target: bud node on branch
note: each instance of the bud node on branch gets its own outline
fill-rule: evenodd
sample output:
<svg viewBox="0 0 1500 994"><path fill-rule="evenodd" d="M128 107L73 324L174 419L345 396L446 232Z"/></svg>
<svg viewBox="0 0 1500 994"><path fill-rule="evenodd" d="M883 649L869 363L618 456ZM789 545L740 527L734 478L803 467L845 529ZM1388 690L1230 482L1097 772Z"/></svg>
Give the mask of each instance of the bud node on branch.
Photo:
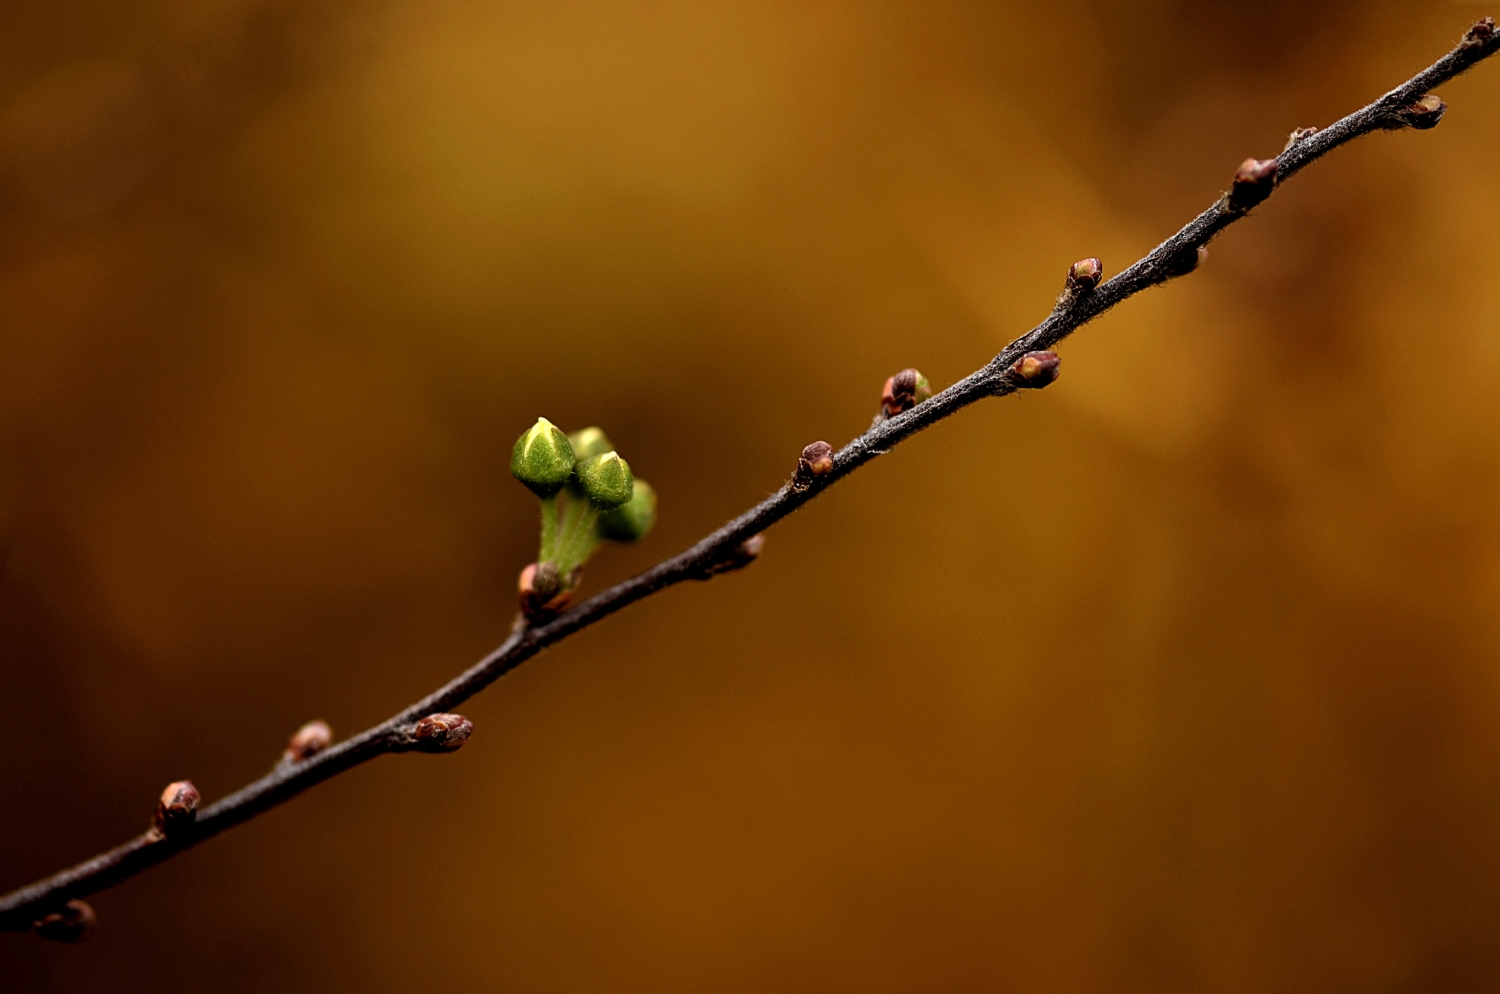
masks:
<svg viewBox="0 0 1500 994"><path fill-rule="evenodd" d="M473 731L473 723L463 715L440 713L426 716L418 721L411 730L409 744L410 748L429 753L443 753L456 751L467 742Z"/></svg>
<svg viewBox="0 0 1500 994"><path fill-rule="evenodd" d="M332 744L333 734L329 725L321 720L314 720L303 725L291 736L282 757L282 763L298 763L324 751Z"/></svg>
<svg viewBox="0 0 1500 994"><path fill-rule="evenodd" d="M75 944L85 941L92 935L96 922L95 913L89 904L81 900L68 900L62 910L48 914L32 923L31 930L39 938L62 943Z"/></svg>
<svg viewBox="0 0 1500 994"><path fill-rule="evenodd" d="M161 793L156 809L153 822L154 828L166 837L181 832L192 824L195 819L200 796L198 791L191 781L184 780L171 783Z"/></svg>

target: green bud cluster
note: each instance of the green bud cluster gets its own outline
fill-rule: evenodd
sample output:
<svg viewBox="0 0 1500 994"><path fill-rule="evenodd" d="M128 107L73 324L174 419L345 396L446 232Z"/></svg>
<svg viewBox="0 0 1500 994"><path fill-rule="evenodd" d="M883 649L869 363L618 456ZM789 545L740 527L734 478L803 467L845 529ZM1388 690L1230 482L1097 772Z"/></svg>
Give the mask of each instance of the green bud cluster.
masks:
<svg viewBox="0 0 1500 994"><path fill-rule="evenodd" d="M637 542L654 526L657 500L655 490L644 481L635 479L630 468L601 429L592 426L567 435L543 417L516 441L511 461L511 473L541 499L541 544L536 567L551 565L535 575L560 577L564 594L576 587L581 569L600 541ZM523 580L523 609L537 598L524 596L527 585Z"/></svg>

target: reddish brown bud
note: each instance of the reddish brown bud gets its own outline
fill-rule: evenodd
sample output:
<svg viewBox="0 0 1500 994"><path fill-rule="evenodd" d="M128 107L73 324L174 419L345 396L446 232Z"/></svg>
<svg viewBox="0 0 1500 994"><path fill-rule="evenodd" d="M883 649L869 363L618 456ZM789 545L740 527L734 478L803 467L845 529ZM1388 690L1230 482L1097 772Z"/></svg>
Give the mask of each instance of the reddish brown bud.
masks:
<svg viewBox="0 0 1500 994"><path fill-rule="evenodd" d="M715 575L740 569L752 564L764 549L765 537L761 532L751 536L724 554L716 561L702 568L695 578L705 580Z"/></svg>
<svg viewBox="0 0 1500 994"><path fill-rule="evenodd" d="M820 440L810 444L803 449L799 459L797 473L799 478L806 479L825 476L833 472L834 466L834 449L828 442Z"/></svg>
<svg viewBox="0 0 1500 994"><path fill-rule="evenodd" d="M96 922L96 916L90 905L81 900L73 899L68 901L62 910L49 914L33 923L31 927L33 934L43 939L65 943L79 943L88 939L92 933Z"/></svg>
<svg viewBox="0 0 1500 994"><path fill-rule="evenodd" d="M315 720L300 727L290 739L283 755L284 762L298 762L323 752L332 744L333 736L330 726L322 720Z"/></svg>
<svg viewBox="0 0 1500 994"><path fill-rule="evenodd" d="M570 585L565 585L554 562L533 563L524 568L518 578L519 609L530 619L537 622L548 620L566 608L571 601L573 592Z"/></svg>
<svg viewBox="0 0 1500 994"><path fill-rule="evenodd" d="M190 780L172 782L165 788L160 796L154 819L155 828L164 834L169 834L191 824L196 819L196 811L200 798L199 792Z"/></svg>
<svg viewBox="0 0 1500 994"><path fill-rule="evenodd" d="M1070 268L1066 281L1066 289L1073 293L1077 293L1089 291L1097 287L1102 278L1103 272L1101 260L1095 258L1087 258L1074 263Z"/></svg>
<svg viewBox="0 0 1500 994"><path fill-rule="evenodd" d="M931 396L930 386L926 378L916 369L908 368L891 377L886 381L882 398L882 415L888 418L910 409Z"/></svg>
<svg viewBox="0 0 1500 994"><path fill-rule="evenodd" d="M417 748L429 752L452 752L462 747L468 741L473 729L473 723L465 717L457 714L438 713L422 718L413 728L412 737Z"/></svg>
<svg viewBox="0 0 1500 994"><path fill-rule="evenodd" d="M1026 354L1011 367L1013 381L1018 388L1038 389L1047 386L1056 380L1060 374L1060 358L1054 351L1034 351Z"/></svg>
<svg viewBox="0 0 1500 994"><path fill-rule="evenodd" d="M1261 160L1248 158L1240 166L1235 174L1229 198L1231 207L1242 211L1251 209L1269 197L1274 188L1279 165L1275 159Z"/></svg>
<svg viewBox="0 0 1500 994"><path fill-rule="evenodd" d="M1434 94L1427 94L1398 111L1396 115L1400 122L1417 130L1425 130L1433 128L1439 123L1447 109L1445 103Z"/></svg>
<svg viewBox="0 0 1500 994"><path fill-rule="evenodd" d="M1486 17L1474 23L1466 33L1460 43L1460 47L1465 49L1487 44L1495 40L1497 34L1495 20L1491 17Z"/></svg>
<svg viewBox="0 0 1500 994"><path fill-rule="evenodd" d="M1167 263L1167 274L1168 278L1176 277L1188 274L1196 270L1208 256L1208 250L1206 246L1196 246L1188 245L1174 253Z"/></svg>

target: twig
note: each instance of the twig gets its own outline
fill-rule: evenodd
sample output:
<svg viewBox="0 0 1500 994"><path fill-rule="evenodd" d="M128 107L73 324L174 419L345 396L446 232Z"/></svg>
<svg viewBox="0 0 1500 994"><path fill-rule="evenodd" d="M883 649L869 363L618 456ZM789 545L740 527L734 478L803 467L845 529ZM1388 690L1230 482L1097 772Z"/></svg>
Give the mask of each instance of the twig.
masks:
<svg viewBox="0 0 1500 994"><path fill-rule="evenodd" d="M1042 323L1010 344L983 368L910 409L880 419L867 431L834 454L823 442L810 446L793 478L772 496L676 556L606 590L544 624L529 624L519 616L506 642L453 681L379 725L315 752L297 745L312 730L327 738L326 726L305 729L271 773L192 815L197 794L190 784L171 784L172 807L165 796L155 825L145 833L90 860L0 898L0 931L32 929L49 938L80 938L92 924L92 911L76 899L113 885L273 807L319 783L382 754L414 750L449 751L461 745L470 727L464 719L444 714L542 650L642 598L686 580L701 580L748 564L759 551L759 534L868 462L914 434L980 400L1050 383L1056 374L1057 357L1046 351L1080 326L1134 294L1196 269L1210 240L1269 196L1277 185L1338 146L1376 130L1434 127L1446 108L1428 92L1500 50L1500 35L1489 18L1475 24L1455 49L1399 87L1321 131L1298 129L1278 158L1242 164L1229 193L1125 271L1100 285L1098 260L1076 263L1055 309Z"/></svg>

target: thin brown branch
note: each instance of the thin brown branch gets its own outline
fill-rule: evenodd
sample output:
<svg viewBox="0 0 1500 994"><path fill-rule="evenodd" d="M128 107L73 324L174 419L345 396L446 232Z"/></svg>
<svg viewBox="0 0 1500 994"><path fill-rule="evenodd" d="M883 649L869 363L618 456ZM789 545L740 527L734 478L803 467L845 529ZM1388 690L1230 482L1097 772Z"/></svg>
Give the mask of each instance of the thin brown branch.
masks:
<svg viewBox="0 0 1500 994"><path fill-rule="evenodd" d="M898 443L983 398L1003 396L1025 387L1046 385L1055 373L1055 356L1026 361L1027 355L1047 350L1087 322L1138 292L1194 270L1212 238L1269 196L1280 183L1335 148L1373 131L1433 127L1445 108L1428 93L1500 50L1500 37L1490 19L1475 24L1456 48L1396 89L1322 130L1299 129L1275 160L1248 160L1235 176L1230 192L1122 273L1099 285L1096 259L1075 265L1058 305L1042 323L1010 344L984 367L911 409L879 421L813 472L803 469L775 494L684 551L600 593L543 625L529 625L519 617L507 641L457 678L381 724L303 759L290 754L267 775L173 825L159 818L158 826L112 850L0 898L0 931L28 929L48 914L61 914L41 934L66 938L67 902L111 886L279 804L321 782L382 754L415 750L448 751L462 743L467 722L456 739L447 737L453 725L444 714L544 649L632 603L685 580L700 580L749 563L757 550L754 537ZM443 720L423 723L434 714Z"/></svg>

